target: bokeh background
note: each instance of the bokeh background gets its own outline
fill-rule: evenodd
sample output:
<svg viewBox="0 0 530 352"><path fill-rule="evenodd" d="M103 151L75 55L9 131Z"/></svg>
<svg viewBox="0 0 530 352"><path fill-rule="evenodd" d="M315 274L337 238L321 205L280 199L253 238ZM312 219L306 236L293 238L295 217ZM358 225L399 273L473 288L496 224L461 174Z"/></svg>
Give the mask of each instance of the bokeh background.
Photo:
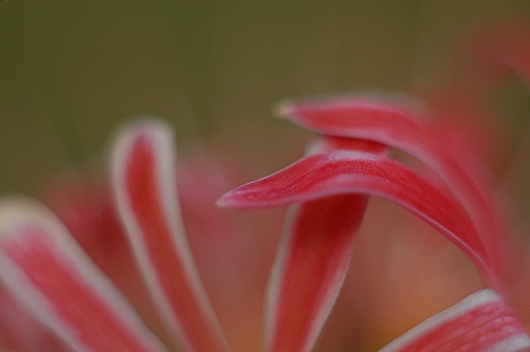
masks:
<svg viewBox="0 0 530 352"><path fill-rule="evenodd" d="M225 1L105 1L93 2L0 0L0 191L19 191L32 194L48 179L62 170L85 164L94 156L102 154L114 129L128 118L141 114L152 114L165 119L176 128L180 147L199 143L221 145L250 159L286 160L296 157L306 134L288 123L272 118L271 107L278 100L289 97L367 89L393 90L417 86L436 79L446 73L445 58L455 37L479 21L501 14L530 14L530 1L523 0L422 1L418 0Z"/></svg>

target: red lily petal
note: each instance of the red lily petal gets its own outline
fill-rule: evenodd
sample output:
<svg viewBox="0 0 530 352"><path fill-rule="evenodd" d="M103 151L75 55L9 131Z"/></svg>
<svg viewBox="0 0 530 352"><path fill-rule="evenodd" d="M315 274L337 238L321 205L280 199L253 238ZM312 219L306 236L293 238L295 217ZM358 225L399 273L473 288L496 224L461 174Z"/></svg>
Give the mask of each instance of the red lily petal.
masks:
<svg viewBox="0 0 530 352"><path fill-rule="evenodd" d="M227 345L205 293L197 272L181 221L175 179L174 147L170 130L160 123L147 122L126 129L119 137L114 152L111 165L113 184L118 210L138 262L155 302L171 333L177 333L188 351L227 351Z"/></svg>
<svg viewBox="0 0 530 352"><path fill-rule="evenodd" d="M316 199L332 195L348 193L372 194L388 198L412 212L439 231L463 250L473 261L487 282L495 288L499 287L483 244L468 216L456 201L444 195L419 176L402 165L388 159L360 152L342 151L335 152L314 155L303 159L272 175L237 188L224 195L218 202L221 205L240 208L248 208L269 207Z"/></svg>
<svg viewBox="0 0 530 352"><path fill-rule="evenodd" d="M371 140L406 151L416 157L434 170L451 189L455 196L469 213L471 218L483 240L497 272L503 272L502 245L498 220L493 208L476 183L465 171L453 157L447 153L442 143L434 133L418 123L407 110L381 100L361 98L333 98L328 100L304 102L287 102L280 104L278 110L279 114L304 127L319 133L338 136Z"/></svg>
<svg viewBox="0 0 530 352"><path fill-rule="evenodd" d="M165 351L164 347L145 326L125 298L108 278L103 275L51 211L36 202L28 200L10 200L0 205L0 278L17 299L30 311L74 349L90 351Z"/></svg>
<svg viewBox="0 0 530 352"><path fill-rule="evenodd" d="M486 289L472 294L454 306L428 319L406 333L383 348L379 352L397 352L401 351L414 352L449 352L458 351L463 352L486 351L510 352L519 351L524 348L530 348L530 339L526 334L521 324L512 312L493 291Z"/></svg>
<svg viewBox="0 0 530 352"><path fill-rule="evenodd" d="M309 351L313 346L329 314L341 288L351 256L352 245L367 204L367 197L363 195L339 195L302 203L294 212L292 222L285 232L279 248L269 283L264 351Z"/></svg>
<svg viewBox="0 0 530 352"><path fill-rule="evenodd" d="M308 351L312 349L342 287L351 256L353 242L366 208L368 196L347 194L323 198L300 204L291 214L291 220L284 232L274 264L268 286L264 351ZM316 140L308 149L308 153L318 153L338 148L347 150L358 149L380 154L388 150L386 146L368 141L325 136Z"/></svg>

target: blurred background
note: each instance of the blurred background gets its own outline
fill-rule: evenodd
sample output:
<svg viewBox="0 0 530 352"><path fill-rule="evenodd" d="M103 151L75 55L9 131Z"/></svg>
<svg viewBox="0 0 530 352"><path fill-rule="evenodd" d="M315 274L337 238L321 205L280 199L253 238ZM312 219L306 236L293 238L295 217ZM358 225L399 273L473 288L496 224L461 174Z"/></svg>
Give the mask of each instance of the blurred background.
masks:
<svg viewBox="0 0 530 352"><path fill-rule="evenodd" d="M192 1L52 2L0 0L0 191L19 191L32 194L48 179L62 170L86 164L93 155L101 155L116 127L132 116L151 114L161 117L176 127L179 146L184 148L199 143L221 145L250 159L291 160L297 156L307 135L301 129L272 117L271 108L278 100L290 97L366 89L398 90L425 84L445 74L444 59L454 38L477 22L501 14L530 14L530 1L523 0L422 1L418 0L296 1Z"/></svg>

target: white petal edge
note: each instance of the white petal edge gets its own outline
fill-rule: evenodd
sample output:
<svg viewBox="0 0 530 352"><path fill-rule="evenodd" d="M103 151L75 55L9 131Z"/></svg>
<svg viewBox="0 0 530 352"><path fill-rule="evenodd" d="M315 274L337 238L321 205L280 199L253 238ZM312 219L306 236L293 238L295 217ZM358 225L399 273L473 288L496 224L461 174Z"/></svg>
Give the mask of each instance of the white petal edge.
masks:
<svg viewBox="0 0 530 352"><path fill-rule="evenodd" d="M487 289L483 289L468 296L458 303L451 307L429 318L411 329L379 350L379 352L386 352L401 351L402 348L431 330L447 321L462 315L476 307L492 302L496 302L501 301L499 297L493 290ZM530 338L525 334L519 334L510 337L499 342L482 352L513 352L525 348L530 347Z"/></svg>
<svg viewBox="0 0 530 352"><path fill-rule="evenodd" d="M0 240L18 227L21 222L25 222L29 219L47 229L49 233L54 235L53 240L58 249L78 272L98 296L103 297L109 304L120 319L135 335L141 341L153 351L168 351L165 347L145 325L134 309L115 285L92 261L70 234L57 216L43 204L31 198L23 196L10 197L0 201ZM48 301L29 281L21 269L2 253L2 249L0 247L0 280L35 317L53 331L68 344L78 351L87 351L86 347L78 342L71 334L67 333L70 329L54 312L54 308Z"/></svg>

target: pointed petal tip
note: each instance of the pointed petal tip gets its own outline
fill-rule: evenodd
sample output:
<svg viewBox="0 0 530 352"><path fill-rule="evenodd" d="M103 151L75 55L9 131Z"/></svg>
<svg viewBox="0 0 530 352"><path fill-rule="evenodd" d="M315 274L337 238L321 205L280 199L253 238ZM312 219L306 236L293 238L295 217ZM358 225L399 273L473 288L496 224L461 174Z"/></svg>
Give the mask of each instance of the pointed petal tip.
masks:
<svg viewBox="0 0 530 352"><path fill-rule="evenodd" d="M226 202L227 195L231 192L228 193L224 195L219 199L215 202L215 205L220 208L227 208L231 206Z"/></svg>
<svg viewBox="0 0 530 352"><path fill-rule="evenodd" d="M246 187L249 184L245 184L230 191L223 195L215 204L220 208L228 209L232 208L239 209L253 209L260 208L265 206L259 203L254 204L253 200L245 199L247 194Z"/></svg>
<svg viewBox="0 0 530 352"><path fill-rule="evenodd" d="M414 96L401 92L373 90L362 90L336 94L325 94L285 99L279 101L273 107L273 115L280 118L289 118L296 110L303 109L319 108L331 109L348 106L369 106L375 109L392 110L399 110L420 117L427 117L429 110L424 102Z"/></svg>
<svg viewBox="0 0 530 352"><path fill-rule="evenodd" d="M274 117L279 118L284 118L282 119L288 118L288 117L292 112L293 108L292 108L294 101L291 99L283 99L274 104L272 109L272 113Z"/></svg>

